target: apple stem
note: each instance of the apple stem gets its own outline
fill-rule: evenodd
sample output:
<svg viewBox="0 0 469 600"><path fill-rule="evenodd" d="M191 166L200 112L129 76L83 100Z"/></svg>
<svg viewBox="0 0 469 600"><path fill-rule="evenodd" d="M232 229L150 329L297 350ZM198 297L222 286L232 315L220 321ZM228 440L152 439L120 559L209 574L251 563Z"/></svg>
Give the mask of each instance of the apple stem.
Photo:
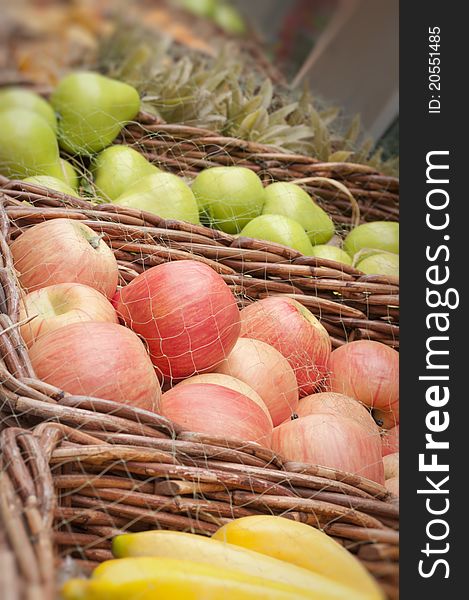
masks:
<svg viewBox="0 0 469 600"><path fill-rule="evenodd" d="M95 249L98 249L100 241L104 238L104 233L101 233L88 239L89 244Z"/></svg>

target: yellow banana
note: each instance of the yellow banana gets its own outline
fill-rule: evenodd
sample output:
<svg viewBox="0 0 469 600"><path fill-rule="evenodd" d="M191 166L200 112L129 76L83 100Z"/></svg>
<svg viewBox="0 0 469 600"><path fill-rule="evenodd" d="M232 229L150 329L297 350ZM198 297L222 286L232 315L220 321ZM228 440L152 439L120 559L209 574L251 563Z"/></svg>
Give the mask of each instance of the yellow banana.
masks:
<svg viewBox="0 0 469 600"><path fill-rule="evenodd" d="M196 562L152 557L140 557L107 561L96 568L91 579L87 581L76 579L68 581L62 589L63 600L299 600L313 598L303 590L282 584L247 575L231 569L224 569ZM314 596L319 600L323 596Z"/></svg>
<svg viewBox="0 0 469 600"><path fill-rule="evenodd" d="M308 525L281 517L265 515L257 515L237 519L221 527L211 538L243 547L301 567L360 592L369 600L382 600L383 594L372 577L354 556L324 533Z"/></svg>
<svg viewBox="0 0 469 600"><path fill-rule="evenodd" d="M296 566L235 545L188 533L158 530L117 536L113 541L113 552L116 557L127 557L146 556L163 557L184 560L192 560L210 565L214 568L233 569L244 574L303 589L307 596L321 600L332 599L363 600L368 597L341 585L327 578Z"/></svg>

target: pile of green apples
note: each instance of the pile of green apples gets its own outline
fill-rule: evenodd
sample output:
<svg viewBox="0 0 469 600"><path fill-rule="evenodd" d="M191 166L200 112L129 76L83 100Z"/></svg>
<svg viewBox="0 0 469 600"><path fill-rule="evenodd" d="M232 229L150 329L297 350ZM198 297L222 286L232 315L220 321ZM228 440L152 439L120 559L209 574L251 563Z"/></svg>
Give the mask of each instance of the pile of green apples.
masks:
<svg viewBox="0 0 469 600"><path fill-rule="evenodd" d="M0 174L33 183L76 197L81 175L72 164L89 166L94 182L93 196L103 201L153 212L164 218L179 219L199 224L199 214L196 201L190 187L179 177L162 171L129 146L112 145L124 126L138 115L141 101L137 90L132 86L92 72L75 72L61 80L51 95L50 103L34 92L20 88L6 88L0 92Z"/></svg>
<svg viewBox="0 0 469 600"><path fill-rule="evenodd" d="M57 86L48 102L38 95L26 89L18 88L8 88L0 91L0 172L8 177L26 179L66 193L75 195L79 180L78 174L71 163L60 156L61 150L71 157L91 157L110 145L119 134L124 124L136 116L140 108L139 93L131 86L94 73L78 72L66 76Z"/></svg>
<svg viewBox="0 0 469 600"><path fill-rule="evenodd" d="M300 186L289 182L275 182L265 187L257 174L248 168L237 166L214 167L203 170L191 183L171 173L164 172L131 147L113 143L124 126L138 115L140 107L139 93L132 86L92 72L75 72L63 78L51 95L49 102L29 90L18 88L8 88L0 91L0 173L11 178L17 178L77 197L80 175L71 164L87 165L92 176L93 195L96 200L153 213L163 218L180 220L195 224L202 223L230 234L274 242L294 249L307 256L315 256L354 266L368 274L398 275L399 223L379 221L358 226L349 233L339 248L333 220Z"/></svg>
<svg viewBox="0 0 469 600"><path fill-rule="evenodd" d="M202 221L211 226L232 234L274 242L290 247L307 256L315 256L354 266L365 273L398 276L399 226L397 222L376 221L356 226L345 238L342 247L338 246L334 223L328 214L298 185L288 182L274 182L264 188L258 176L246 167L215 167L204 170L197 176L192 184L192 190L197 200Z"/></svg>

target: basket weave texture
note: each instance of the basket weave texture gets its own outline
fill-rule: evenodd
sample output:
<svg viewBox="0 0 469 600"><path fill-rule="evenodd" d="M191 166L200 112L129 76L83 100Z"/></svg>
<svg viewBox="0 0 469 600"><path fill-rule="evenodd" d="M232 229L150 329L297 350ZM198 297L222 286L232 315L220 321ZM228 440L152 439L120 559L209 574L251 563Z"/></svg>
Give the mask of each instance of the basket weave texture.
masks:
<svg viewBox="0 0 469 600"><path fill-rule="evenodd" d="M378 579L391 599L397 597L398 561L398 506L383 487L363 478L316 465L290 463L254 443L216 438L182 430L161 416L100 399L68 395L36 378L17 327L20 293L8 245L27 228L44 220L65 217L80 220L103 235L118 259L122 286L145 269L168 261L191 258L206 263L221 274L239 300L240 307L273 293L294 297L321 319L336 346L365 336L398 348L398 280L365 275L351 267L315 257L306 257L276 244L235 237L209 228L160 219L154 215L111 205L97 205L31 184L0 178L0 469L0 587L11 600L54 598L61 575L88 571L101 561L110 558L110 540L118 533L164 527L209 535L230 519L252 514L278 514L319 527L355 553ZM156 123L145 116L143 124L130 126L121 140L134 143L158 163L186 175L216 164L245 164L267 179L289 180L304 177L334 177L351 191L358 201L362 218L395 218L397 214L397 182L356 165L321 164L309 158L270 153L250 143L216 138L212 132ZM348 194L320 185L316 187L337 224L350 221Z"/></svg>
<svg viewBox="0 0 469 600"><path fill-rule="evenodd" d="M210 130L179 124L168 124L147 113L141 112L136 121L125 128L119 141L134 146L144 154L151 162L155 161L165 169L187 177L195 177L199 171L210 167L235 165L247 167L255 172L267 183L274 181L301 181L310 194L314 194L336 224L350 225L351 217L356 223L377 220L399 220L399 180L395 177L379 173L372 166L350 162L323 162L311 156L290 153L272 146L221 135Z"/></svg>

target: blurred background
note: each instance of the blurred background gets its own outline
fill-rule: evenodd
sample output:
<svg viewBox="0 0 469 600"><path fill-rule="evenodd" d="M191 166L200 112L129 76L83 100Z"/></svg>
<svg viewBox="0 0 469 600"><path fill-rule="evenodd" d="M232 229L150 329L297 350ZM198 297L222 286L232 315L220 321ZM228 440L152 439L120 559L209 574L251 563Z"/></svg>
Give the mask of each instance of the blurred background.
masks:
<svg viewBox="0 0 469 600"><path fill-rule="evenodd" d="M165 51L175 56L206 56L215 60L227 44L235 47L243 64L253 64L253 70L262 70L277 86L298 94L308 90L326 107L340 107L339 121L348 123L356 114L361 116L360 136L383 148L385 158L398 155L398 0L137 0L133 1L91 0L0 0L2 18L0 22L0 70L2 83L24 80L52 86L67 68L106 62L105 68L109 70L109 61L119 53L106 41L118 29L120 37L114 39L114 44L125 45L138 69L144 51L138 41L144 38L160 49L164 39Z"/></svg>

